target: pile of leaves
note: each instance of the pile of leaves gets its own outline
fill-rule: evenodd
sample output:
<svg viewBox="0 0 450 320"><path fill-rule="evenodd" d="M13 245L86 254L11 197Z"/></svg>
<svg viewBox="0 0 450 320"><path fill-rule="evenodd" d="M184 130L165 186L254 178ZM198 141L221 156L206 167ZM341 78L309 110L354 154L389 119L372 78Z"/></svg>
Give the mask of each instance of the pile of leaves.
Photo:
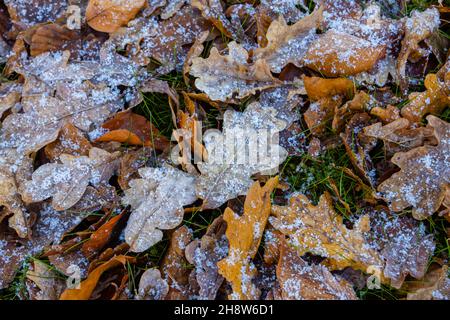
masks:
<svg viewBox="0 0 450 320"><path fill-rule="evenodd" d="M450 84L449 31L450 10L444 1L268 0L252 1L186 0L1 0L0 5L0 62L3 68L0 89L0 299L110 299L115 300L140 299L450 299L449 259L450 201ZM247 146L220 143L240 130L268 131L274 155L266 155L251 164L215 161L243 151ZM214 128L215 138L201 135ZM191 161L197 155L203 162Z"/></svg>

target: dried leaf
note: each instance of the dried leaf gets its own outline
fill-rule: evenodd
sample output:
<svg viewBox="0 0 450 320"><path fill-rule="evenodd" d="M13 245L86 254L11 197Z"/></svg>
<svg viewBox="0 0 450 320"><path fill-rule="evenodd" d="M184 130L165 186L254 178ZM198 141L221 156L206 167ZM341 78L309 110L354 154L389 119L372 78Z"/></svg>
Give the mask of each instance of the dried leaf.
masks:
<svg viewBox="0 0 450 320"><path fill-rule="evenodd" d="M317 206L312 205L306 196L302 195L293 196L290 200L290 205L285 207L277 206L272 206L272 213L276 216L270 218L271 224L278 230L289 237L288 244L292 245L298 250L299 257L308 252L328 258L327 259L327 265L332 269L342 269L349 266L358 270L366 271L369 266L376 266L380 268L384 265L378 252L370 247L364 237L364 234L370 230L369 221L369 216L362 216L355 224L351 230L346 228L342 221L342 217L336 214L333 210L331 196L327 193L321 196Z"/></svg>
<svg viewBox="0 0 450 320"><path fill-rule="evenodd" d="M4 112L14 107L20 100L22 87L21 85L14 82L6 82L1 84L0 89L0 118L1 118Z"/></svg>
<svg viewBox="0 0 450 320"><path fill-rule="evenodd" d="M196 190L198 197L204 200L203 208L209 209L219 207L228 200L245 194L253 183L251 176L257 173L268 171L277 171L280 163L286 158L287 154L283 147L279 146L275 140L277 133L285 128L285 122L276 117L277 111L272 108L262 108L259 103L251 103L242 114L231 109L225 112L224 117L223 132L213 132L208 136L203 137L208 154L208 160L197 165L201 175L197 178ZM245 135L249 139L242 139Z"/></svg>
<svg viewBox="0 0 450 320"><path fill-rule="evenodd" d="M393 211L402 211L408 207L412 207L412 213L414 218L421 220L427 218L437 211L443 200L447 189L449 188L450 167L448 166L449 152L450 131L448 123L434 116L431 115L427 117L429 127L434 128L434 134L439 142L437 146L424 146L418 147L407 152L401 152L397 153L392 157L391 161L398 166L401 170L379 185L378 189L385 200L389 203L390 207Z"/></svg>
<svg viewBox="0 0 450 320"><path fill-rule="evenodd" d="M52 206L57 210L65 210L70 208L76 204L83 196L89 184L96 185L107 182L113 173L116 166L115 161L119 155L118 153L110 154L109 152L96 148L92 148L89 153L89 157L83 156L78 157L65 154L60 156L61 163L52 163L44 164L35 171L32 176L32 180L25 182L21 187L20 192L24 201L28 203L38 202L52 197Z"/></svg>
<svg viewBox="0 0 450 320"><path fill-rule="evenodd" d="M169 287L166 280L162 279L160 271L157 269L147 269L142 275L139 284L138 294L137 299L140 300L163 300L169 292Z"/></svg>
<svg viewBox="0 0 450 320"><path fill-rule="evenodd" d="M90 0L86 10L86 19L89 26L98 31L112 33L122 26L126 25L130 20L134 19L137 14L146 4L146 0Z"/></svg>
<svg viewBox="0 0 450 320"><path fill-rule="evenodd" d="M133 180L129 183L131 188L125 191L125 195L123 199L123 203L132 207L133 211L129 219L125 232L125 237L126 241L134 252L140 252L144 251L161 240L163 236L162 230L173 229L181 223L183 216L183 206L193 203L196 199L194 187L195 178L183 172L168 166L161 168L143 168L139 169L139 173L142 178Z"/></svg>
<svg viewBox="0 0 450 320"><path fill-rule="evenodd" d="M248 63L248 52L241 46L234 41L228 44L229 51L229 55L221 55L216 47L212 47L208 58L206 59L199 57L192 59L192 65L190 70L190 74L198 79L195 80L195 86L207 94L211 100L227 101L235 97L241 99L260 90L280 85L280 81L274 78L271 73L268 64L263 60L258 60L253 64Z"/></svg>
<svg viewBox="0 0 450 320"><path fill-rule="evenodd" d="M229 248L228 257L218 262L219 273L223 275L231 284L234 292L228 297L231 299L240 299L251 300L258 299L260 294L258 289L251 281L258 272L252 262L256 254L270 213L270 195L278 183L278 178L271 178L262 188L257 181L252 186L248 192L244 205L244 212L243 216L236 215L231 209L227 208L224 214L224 219L227 223L226 235L229 242Z"/></svg>
<svg viewBox="0 0 450 320"><path fill-rule="evenodd" d="M442 268L434 270L428 273L423 280L412 284L408 286L407 300L450 300L450 279L448 276L448 266L444 265Z"/></svg>
<svg viewBox="0 0 450 320"><path fill-rule="evenodd" d="M377 61L383 57L386 49L384 45L375 46L371 42L355 36L333 30L330 30L323 35L309 47L303 61L308 67L328 77L335 77L355 75L362 72L369 71L373 68Z"/></svg>
<svg viewBox="0 0 450 320"><path fill-rule="evenodd" d="M425 79L424 86L425 84L426 91L419 93L412 93L409 97L410 102L401 109L401 115L412 122L419 122L427 113L439 114L445 107L450 105L450 91L449 86L439 80L435 74L428 74Z"/></svg>
<svg viewBox="0 0 450 320"><path fill-rule="evenodd" d="M112 236L112 234L116 226L119 222L123 215L123 213L112 218L95 231L86 242L83 243L82 249L81 249L85 256L89 257L98 252L108 243Z"/></svg>
<svg viewBox="0 0 450 320"><path fill-rule="evenodd" d="M66 123L61 129L57 140L47 145L44 150L46 155L50 160L55 161L63 154L69 154L75 156L89 156L89 151L92 147L88 139L85 138L81 131L74 126L70 123Z"/></svg>
<svg viewBox="0 0 450 320"><path fill-rule="evenodd" d="M344 78L329 79L317 77L306 77L306 75L303 79L305 88L308 96L311 100L317 101L323 98L332 97L338 95L349 97L353 96L354 92L354 84L351 80Z"/></svg>
<svg viewBox="0 0 450 320"><path fill-rule="evenodd" d="M112 258L108 261L99 266L89 273L88 277L80 283L80 289L67 289L61 294L60 300L88 300L91 296L95 289L103 273L111 269L121 265L125 266L128 263L134 263L136 258L128 256L120 255Z"/></svg>
<svg viewBox="0 0 450 320"><path fill-rule="evenodd" d="M108 131L96 140L99 142L116 141L133 145L142 145L152 147L158 150L163 150L168 147L169 142L166 137L162 136L154 125L143 116L133 113L129 110L117 113L114 117L103 124L102 127Z"/></svg>
<svg viewBox="0 0 450 320"><path fill-rule="evenodd" d="M45 52L54 51L62 51L68 49L73 46L81 47L80 37L78 33L65 27L59 25L55 23L43 25L37 28L31 39L30 50L31 56L36 56L41 54Z"/></svg>
<svg viewBox="0 0 450 320"><path fill-rule="evenodd" d="M27 279L31 280L37 286L39 291L33 296L35 296L33 300L58 300L59 296L62 292L64 287L64 282L52 268L48 265L39 260L35 259L33 265L34 266L33 270L28 270L26 274Z"/></svg>
<svg viewBox="0 0 450 320"><path fill-rule="evenodd" d="M324 265L310 265L300 257L296 250L292 248L284 241L281 244L280 258L277 267L277 278L281 288L281 295L284 300L357 300L356 295L351 285L343 279L337 279Z"/></svg>
<svg viewBox="0 0 450 320"><path fill-rule="evenodd" d="M262 60L266 61L272 72L280 73L283 67L290 63L300 67L303 65L302 61L310 45L317 39L316 30L320 23L322 14L322 9L314 11L311 15L305 17L294 24L289 26L281 14L277 20L273 21L268 28L266 36L268 43L265 47L256 49L254 57L254 61Z"/></svg>

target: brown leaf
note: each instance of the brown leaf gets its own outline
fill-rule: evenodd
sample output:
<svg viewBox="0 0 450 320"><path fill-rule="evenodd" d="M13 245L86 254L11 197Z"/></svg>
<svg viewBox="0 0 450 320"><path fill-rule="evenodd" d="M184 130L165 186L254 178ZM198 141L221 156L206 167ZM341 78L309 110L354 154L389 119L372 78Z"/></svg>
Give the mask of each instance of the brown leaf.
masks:
<svg viewBox="0 0 450 320"><path fill-rule="evenodd" d="M336 214L333 209L331 197L327 192L321 196L318 206L313 206L306 196L300 194L290 198L290 205L285 207L277 206L272 206L272 213L276 216L270 218L271 224L278 230L289 237L288 244L294 245L298 252L299 257L308 252L313 254L322 256L327 258L327 264L332 270L337 269L342 269L349 266L358 270L366 271L369 266L376 266L380 268L384 265L378 252L370 247L364 236L370 229L368 216L361 217L355 224L352 229L347 229L343 223L342 217Z"/></svg>
<svg viewBox="0 0 450 320"><path fill-rule="evenodd" d="M344 78L329 79L317 77L309 77L305 76L303 79L305 88L308 96L310 99L315 101L324 98L340 95L348 97L352 97L354 93L354 89L355 85L351 80Z"/></svg>
<svg viewBox="0 0 450 320"><path fill-rule="evenodd" d="M161 272L157 269L147 269L142 275L139 284L138 294L137 299L140 300L163 300L167 295L169 291L169 287L166 281L161 276Z"/></svg>
<svg viewBox="0 0 450 320"><path fill-rule="evenodd" d="M198 89L205 92L211 100L227 101L235 97L239 99L255 93L256 91L280 85L280 81L274 78L271 73L268 64L263 60L258 60L253 64L249 64L247 61L249 57L248 52L240 45L233 41L227 45L229 50L228 55L221 55L216 47L212 47L208 58L206 59L199 57L193 59L190 74L196 78L195 85Z"/></svg>
<svg viewBox="0 0 450 320"><path fill-rule="evenodd" d="M146 0L90 0L86 10L86 19L89 26L98 31L110 33L125 25L137 15L138 13L146 4Z"/></svg>
<svg viewBox="0 0 450 320"><path fill-rule="evenodd" d="M231 209L227 208L224 214L224 219L227 223L226 235L229 242L229 248L228 257L218 262L219 273L223 275L231 284L234 292L228 297L231 299L238 299L253 300L259 298L259 290L251 281L258 272L252 262L256 254L270 213L270 195L278 183L278 177L271 178L262 188L257 181L252 186L248 192L244 205L244 212L243 216L236 215Z"/></svg>
<svg viewBox="0 0 450 320"><path fill-rule="evenodd" d="M152 147L158 150L163 150L168 147L169 142L166 137L162 136L154 125L144 117L140 115L131 112L131 109L118 113L111 119L106 122L102 125L103 128L109 130L109 131L97 139L98 142L115 141L135 145L142 145Z"/></svg>
<svg viewBox="0 0 450 320"><path fill-rule="evenodd" d="M450 90L447 85L439 80L435 74L428 74L425 79L424 86L425 84L426 91L419 93L411 93L409 96L409 103L404 106L401 110L401 115L412 122L419 122L427 113L439 114L445 107L450 105Z"/></svg>
<svg viewBox="0 0 450 320"><path fill-rule="evenodd" d="M89 257L98 252L108 243L112 236L112 234L116 226L119 222L122 217L123 217L123 213L112 218L104 224L90 236L89 240L83 243L83 245L81 249L85 256Z"/></svg>
<svg viewBox="0 0 450 320"><path fill-rule="evenodd" d="M296 250L286 243L287 242L282 240L279 261L277 267L277 278L281 288L281 295L284 300L357 300L356 295L351 285L345 280L336 278L324 265L310 265L300 257Z"/></svg>
<svg viewBox="0 0 450 320"><path fill-rule="evenodd" d="M63 154L69 154L75 156L88 156L89 151L92 147L88 139L86 139L82 132L70 123L65 123L61 129L57 140L47 145L44 150L47 157L52 161L56 161Z"/></svg>
<svg viewBox="0 0 450 320"><path fill-rule="evenodd" d="M424 146L418 147L407 152L401 152L397 153L392 157L391 161L398 166L401 170L379 185L378 189L385 200L389 203L390 207L393 211L402 211L408 207L412 207L412 213L414 218L421 220L427 218L437 211L443 200L450 183L450 167L448 166L449 152L450 131L448 123L434 116L427 116L428 126L434 129L434 134L439 142L437 146Z"/></svg>
<svg viewBox="0 0 450 320"><path fill-rule="evenodd" d="M304 63L310 68L328 77L335 77L355 75L362 72L369 71L373 68L377 61L383 57L386 49L384 45L375 46L370 42L361 38L351 35L332 30L330 30L323 35L309 47L304 58Z"/></svg>
<svg viewBox="0 0 450 320"><path fill-rule="evenodd" d="M37 28L31 39L30 52L31 56L36 56L45 52L52 51L62 51L70 48L77 45L77 41L81 45L80 37L78 33L58 24L54 23L41 26Z"/></svg>
<svg viewBox="0 0 450 320"><path fill-rule="evenodd" d="M134 263L136 258L128 256L120 255L112 258L108 261L99 266L90 272L88 276L85 280L80 283L80 289L67 289L61 294L60 300L88 300L91 296L95 289L103 273L113 268L117 267L121 265L125 266L128 263Z"/></svg>
<svg viewBox="0 0 450 320"><path fill-rule="evenodd" d="M450 279L448 276L448 267L449 266L445 265L440 268L429 272L422 281L418 281L411 284L407 286L408 289L407 300L450 300Z"/></svg>
<svg viewBox="0 0 450 320"><path fill-rule="evenodd" d="M54 270L48 265L41 261L36 259L33 264L33 270L27 270L26 275L27 279L31 280L38 288L38 292L33 294L32 300L58 300L59 296L62 292L64 288L64 282Z"/></svg>

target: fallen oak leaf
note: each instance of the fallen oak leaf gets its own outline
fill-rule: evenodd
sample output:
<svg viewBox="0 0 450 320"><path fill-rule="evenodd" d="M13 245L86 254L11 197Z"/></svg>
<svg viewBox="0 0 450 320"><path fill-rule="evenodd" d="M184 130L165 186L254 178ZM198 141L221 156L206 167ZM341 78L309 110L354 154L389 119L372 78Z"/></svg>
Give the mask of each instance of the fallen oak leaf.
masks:
<svg viewBox="0 0 450 320"><path fill-rule="evenodd" d="M308 67L328 77L338 77L354 75L362 72L369 71L375 66L376 62L384 56L386 47L383 45L374 46L371 42L355 36L334 30L330 30L319 37L317 41L313 42L307 51L303 60L304 64Z"/></svg>
<svg viewBox="0 0 450 320"><path fill-rule="evenodd" d="M178 226L182 221L184 212L182 207L193 203L196 199L194 187L195 181L194 177L170 166L159 168L142 168L138 170L141 178L130 181L130 189L124 191L123 203L132 207L132 212L125 230L125 240L130 246L130 250L134 252L140 252L144 251L161 240L163 235L162 230L172 229Z"/></svg>
<svg viewBox="0 0 450 320"><path fill-rule="evenodd" d="M244 205L244 214L240 217L229 208L225 209L224 218L227 224L226 236L229 242L229 249L228 256L217 263L220 272L232 285L233 292L228 298L233 299L255 300L259 298L259 290L251 281L258 272L252 262L256 254L270 213L271 200L270 195L278 183L278 176L267 181L263 188L260 186L259 182L255 182L248 192Z"/></svg>
<svg viewBox="0 0 450 320"><path fill-rule="evenodd" d="M78 47L78 50L81 46L81 40L79 34L75 31L68 29L65 27L55 23L39 26L31 37L30 52L31 56L36 56L49 51L61 51L69 49L70 50L72 46Z"/></svg>
<svg viewBox="0 0 450 320"><path fill-rule="evenodd" d="M434 134L438 142L438 146L423 146L415 148L407 152L401 152L397 153L392 157L391 161L398 166L401 170L382 183L377 188L383 198L388 202L391 209L397 212L412 206L412 214L415 219L422 220L430 216L437 211L443 200L450 183L449 152L450 131L448 123L430 114L427 118L428 122L428 126L434 129Z"/></svg>
<svg viewBox="0 0 450 320"><path fill-rule="evenodd" d="M305 88L307 94L310 99L315 101L323 98L330 97L338 95L346 96L348 98L352 97L354 93L355 84L350 80L345 78L341 78L329 79L317 77L310 77L304 76L303 80Z"/></svg>
<svg viewBox="0 0 450 320"><path fill-rule="evenodd" d="M255 93L255 91L278 86L282 83L272 76L268 64L263 60L258 60L253 64L248 63L249 54L242 46L233 41L228 44L229 51L228 55L221 55L216 47L211 48L209 57L205 59L200 57L193 58L191 68L189 72L192 76L196 77L195 84L196 87L207 94L211 100L227 101L235 98L240 99Z"/></svg>
<svg viewBox="0 0 450 320"><path fill-rule="evenodd" d="M286 300L357 300L356 295L351 285L346 281L335 276L323 265L310 265L299 256L298 252L283 240L280 245L280 256L276 272L278 281L280 285L282 298Z"/></svg>
<svg viewBox="0 0 450 320"><path fill-rule="evenodd" d="M445 107L450 105L450 90L447 84L440 81L435 74L428 74L425 79L424 84L426 91L419 93L411 93L409 96L409 101L401 110L401 115L412 122L418 122L428 113L439 114Z"/></svg>
<svg viewBox="0 0 450 320"><path fill-rule="evenodd" d="M108 261L102 264L90 272L87 278L80 283L80 289L66 289L60 297L60 300L88 300L91 296L95 289L103 273L113 268L117 267L121 265L125 266L128 263L135 263L136 259L133 257L122 255L118 255L120 256L115 256Z"/></svg>
<svg viewBox="0 0 450 320"><path fill-rule="evenodd" d="M378 252L370 247L364 236L370 229L369 223L370 221L367 215L360 218L355 224L352 229L347 229L343 223L342 217L336 214L333 209L331 197L328 193L324 193L321 197L317 206L312 205L306 196L301 194L291 197L289 206L272 206L272 214L275 216L269 218L270 223L278 230L288 237L288 244L294 245L300 257L308 252L327 258L326 263L332 270L336 269L340 270L350 266L353 268L365 271L371 266L376 266L381 268L384 264Z"/></svg>
<svg viewBox="0 0 450 320"><path fill-rule="evenodd" d="M169 292L169 286L166 280L161 277L161 272L157 269L147 269L142 275L139 282L138 293L136 300L164 300Z"/></svg>
<svg viewBox="0 0 450 320"><path fill-rule="evenodd" d="M135 113L131 112L131 110L127 110L122 112L117 113L114 117L103 124L101 127L109 131L95 140L99 142L115 141L134 145L139 145L153 147L157 150L163 150L167 148L169 141L159 133L158 129L149 121L144 117Z"/></svg>
<svg viewBox="0 0 450 320"><path fill-rule="evenodd" d="M61 277L57 274L53 268L45 263L39 260L35 259L33 262L33 270L28 270L26 273L26 278L32 281L38 288L38 292L33 294L32 300L58 300L59 296L62 292L64 287L64 282Z"/></svg>
<svg viewBox="0 0 450 320"><path fill-rule="evenodd" d="M146 4L146 0L90 0L86 9L86 20L89 26L97 31L111 33L115 31L119 28L125 25L137 15L138 13Z"/></svg>
<svg viewBox="0 0 450 320"><path fill-rule="evenodd" d="M448 266L443 264L442 268L430 271L424 278L424 279L410 284L406 287L408 292L407 296L407 300L450 300L450 279L448 276Z"/></svg>
<svg viewBox="0 0 450 320"><path fill-rule="evenodd" d="M52 198L52 206L57 210L65 210L74 206L83 196L89 184L96 185L107 182L113 173L116 166L115 162L120 154L117 152L112 154L99 148L92 148L89 152L89 157L83 156L78 157L65 154L60 156L61 163L52 163L44 164L35 171L32 176L32 180L24 182L20 187L20 191L22 198L26 203L30 203L42 201L48 198Z"/></svg>
<svg viewBox="0 0 450 320"><path fill-rule="evenodd" d="M51 161L55 161L63 154L69 154L75 156L82 156L80 155L88 156L89 151L92 147L88 139L84 136L80 130L73 125L67 121L62 127L59 133L58 139L50 144L46 145L44 150L46 155Z"/></svg>

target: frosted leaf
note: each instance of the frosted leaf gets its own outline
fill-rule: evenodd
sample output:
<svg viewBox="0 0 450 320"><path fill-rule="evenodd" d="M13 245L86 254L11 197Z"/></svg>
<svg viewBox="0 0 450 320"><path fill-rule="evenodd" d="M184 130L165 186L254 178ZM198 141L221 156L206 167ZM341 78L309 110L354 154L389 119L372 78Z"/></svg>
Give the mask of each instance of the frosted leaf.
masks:
<svg viewBox="0 0 450 320"><path fill-rule="evenodd" d="M188 245L185 250L186 260L195 266L195 275L199 288L199 299L211 300L215 299L218 291L223 282L223 278L218 272L217 262L226 257L228 250L228 243L225 236L226 224L221 215L211 223L205 235L199 240L195 240Z"/></svg>
<svg viewBox="0 0 450 320"><path fill-rule="evenodd" d="M383 264L381 257L377 251L370 247L364 236L370 229L368 216L361 217L355 224L352 229L347 229L343 223L342 217L336 214L333 209L331 197L327 192L321 196L317 206L312 205L306 196L300 194L295 196L291 197L289 206L284 207L280 206L272 206L272 213L276 216L269 218L270 223L277 229L288 237L288 243L296 248L300 257L307 252L327 258L327 265L332 269L342 269L349 266L358 270L366 271L369 266L377 266L381 268Z"/></svg>
<svg viewBox="0 0 450 320"><path fill-rule="evenodd" d="M181 70L187 53L184 46L191 44L205 31L209 30L211 27L207 21L201 17L199 11L194 11L192 7L186 5L179 10L169 19L157 21L155 17L144 17L138 18L130 22L128 26L120 29L110 35L110 39L103 45L102 52L106 55L113 55L117 50L128 48L127 51L130 58L140 65L146 65L150 63L150 57L155 59L162 65L156 70L161 73L168 73L174 69Z"/></svg>
<svg viewBox="0 0 450 320"><path fill-rule="evenodd" d="M230 110L225 112L224 117L223 132L212 132L204 138L205 146L208 153L208 160L197 165L201 175L197 178L196 190L198 197L204 200L203 208L217 208L227 201L241 195L245 195L254 181L250 178L254 174L270 170L278 171L278 165L284 161L287 155L286 150L274 141L275 136L286 127L286 122L276 117L277 111L272 108L262 108L260 104L256 102L249 105L243 113Z"/></svg>
<svg viewBox="0 0 450 320"><path fill-rule="evenodd" d="M283 241L281 244L280 258L277 267L277 278L281 288L281 297L285 300L356 300L357 298L352 286L347 281L336 278L324 265L311 265L302 259L296 251Z"/></svg>
<svg viewBox="0 0 450 320"><path fill-rule="evenodd" d="M304 0L261 0L259 7L263 8L269 12L273 16L277 17L281 15L289 23L295 23L306 15L299 8L299 7L305 10L308 10Z"/></svg>
<svg viewBox="0 0 450 320"><path fill-rule="evenodd" d="M408 58L413 54L420 50L419 43L429 37L433 32L437 30L440 24L440 16L437 8L430 8L422 12L415 10L411 13L411 17L404 18L403 23L404 23L403 27L405 31L405 35L402 41L402 46L397 61L397 73L403 87L407 87L405 71Z"/></svg>
<svg viewBox="0 0 450 320"><path fill-rule="evenodd" d="M168 19L170 18L178 12L187 1L188 0L169 0L168 2L162 10L160 15L161 19Z"/></svg>
<svg viewBox="0 0 450 320"><path fill-rule="evenodd" d="M31 1L17 0L6 0L5 3L13 21L19 25L23 30L40 23L52 22L63 16L69 4L69 0L35 0Z"/></svg>
<svg viewBox="0 0 450 320"><path fill-rule="evenodd" d="M157 269L147 269L142 275L140 280L139 285L137 300L163 300L169 292L169 287L166 281L161 276L161 272Z"/></svg>
<svg viewBox="0 0 450 320"><path fill-rule="evenodd" d="M448 276L448 264L441 267L443 268L436 269L429 272L422 281L417 281L408 286L407 289L408 289L407 300L450 300L450 279Z"/></svg>
<svg viewBox="0 0 450 320"><path fill-rule="evenodd" d="M318 37L316 33L316 29L319 25L322 12L320 9L315 11L310 15L305 17L292 25L288 26L282 15L277 20L273 21L269 27L266 36L268 43L264 48L259 48L255 50L254 60L258 62L258 59L265 60L270 67L271 72L280 73L283 67L289 63L293 63L297 66L302 66L301 62L309 47Z"/></svg>
<svg viewBox="0 0 450 320"><path fill-rule="evenodd" d="M258 250L261 239L270 214L271 203L270 199L270 195L278 183L278 177L270 179L262 188L258 181L253 184L248 193L244 205L244 213L241 217L228 208L224 211L224 219L227 223L226 237L227 237L229 244L228 256L217 263L219 273L232 284L233 292L228 298L235 300L254 300L258 299L260 295L260 291L251 280L256 276L257 271L252 261Z"/></svg>
<svg viewBox="0 0 450 320"><path fill-rule="evenodd" d="M125 230L125 240L130 246L132 251L136 252L140 252L144 251L158 242L162 239L163 234L161 230L173 229L181 223L184 213L183 206L191 204L197 199L194 188L195 178L177 169L168 166L160 168L143 168L139 169L139 173L142 178L129 181L130 189L126 190L123 199L123 203L132 207L132 212Z"/></svg>
<svg viewBox="0 0 450 320"><path fill-rule="evenodd" d="M55 210L64 210L73 207L83 196L89 184L96 185L107 182L115 169L116 165L115 160L118 159L119 153L110 154L109 152L96 148L92 148L89 152L89 157L83 156L75 156L64 154L60 156L61 163L52 163L44 164L35 171L32 176L32 180L25 182L20 188L21 195L23 200L28 203L42 201L52 197L52 205Z"/></svg>
<svg viewBox="0 0 450 320"><path fill-rule="evenodd" d="M409 121L404 118L400 118L383 126L382 123L376 123L363 129L364 134L367 136L379 139L383 141L385 147L389 154L393 154L396 152L407 151L420 146L426 141L434 141L433 129L428 127L411 127Z"/></svg>
<svg viewBox="0 0 450 320"><path fill-rule="evenodd" d="M401 211L411 206L413 217L420 220L425 219L437 211L443 200L450 183L450 167L448 164L450 160L450 131L448 123L432 115L427 117L429 127L434 128L434 134L438 141L438 146L424 146L418 147L407 152L401 152L397 153L392 157L391 161L398 166L401 170L379 185L378 190L383 198L389 203L390 208L394 211Z"/></svg>
<svg viewBox="0 0 450 320"><path fill-rule="evenodd" d="M20 100L21 93L22 89L22 85L17 83L11 82L5 82L7 83L2 83L0 87L0 118L4 112L14 107Z"/></svg>
<svg viewBox="0 0 450 320"><path fill-rule="evenodd" d="M189 73L196 78L195 85L198 89L206 93L211 100L227 101L235 97L240 99L255 93L256 91L280 85L280 81L274 78L271 73L268 64L263 60L258 60L253 64L248 63L248 52L241 46L235 42L228 43L229 55L221 55L217 48L213 47L208 58L206 59L199 57L192 59L192 65Z"/></svg>
<svg viewBox="0 0 450 320"><path fill-rule="evenodd" d="M33 262L33 270L28 270L26 273L26 278L32 281L37 288L38 292L34 294L33 290L29 290L30 295L32 300L58 300L59 296L62 292L65 286L64 282L52 267L43 262L39 260L35 259Z"/></svg>
<svg viewBox="0 0 450 320"><path fill-rule="evenodd" d="M416 220L410 217L391 214L384 210L374 210L369 213L371 220L371 231L365 234L366 239L380 252L385 262L383 273L385 277L391 280L390 285L398 289L401 287L408 274L417 279L422 279L426 272L428 267L428 262L434 251L435 245L432 234L427 234L424 226Z"/></svg>

